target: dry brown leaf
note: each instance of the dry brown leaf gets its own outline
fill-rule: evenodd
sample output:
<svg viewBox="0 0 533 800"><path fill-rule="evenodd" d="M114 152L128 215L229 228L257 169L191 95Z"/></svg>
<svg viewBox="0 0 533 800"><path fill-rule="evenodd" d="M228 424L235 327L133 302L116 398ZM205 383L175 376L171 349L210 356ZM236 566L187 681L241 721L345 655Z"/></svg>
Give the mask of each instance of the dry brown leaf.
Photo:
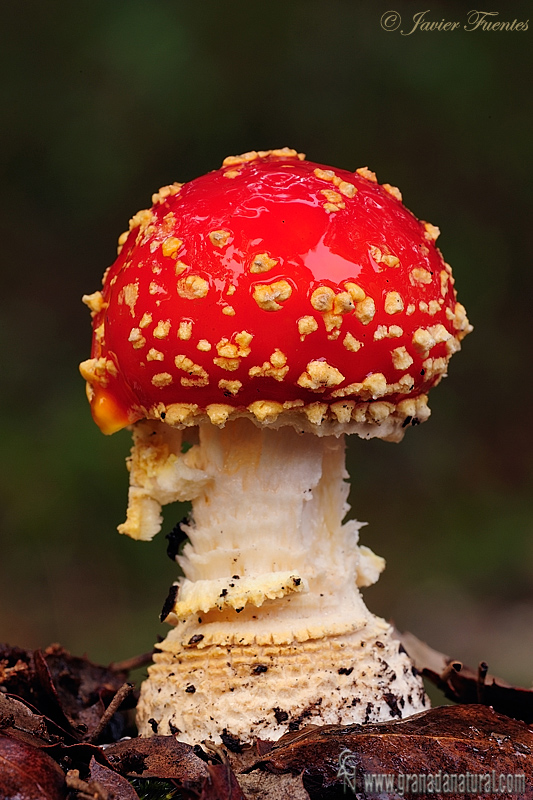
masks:
<svg viewBox="0 0 533 800"><path fill-rule="evenodd" d="M107 759L105 750L93 744L83 742L69 745L61 743L51 746L45 748L47 753L58 762L73 767L79 767L85 772L90 762L93 757L101 764L111 769L115 768Z"/></svg>
<svg viewBox="0 0 533 800"><path fill-rule="evenodd" d="M349 771L357 787L364 787L364 776L375 773L405 774L470 773L526 774L526 792L521 795L521 800L533 800L533 783L530 779L533 769L533 731L525 724L502 715L483 705L437 707L403 720L347 726L326 726L280 739L265 757L255 764L277 773L303 774L304 784L311 797L322 798L342 788L344 781L341 766L349 755ZM446 794L451 798L460 795Z"/></svg>
<svg viewBox="0 0 533 800"><path fill-rule="evenodd" d="M39 711L58 725L66 736L78 741L95 729L106 707L127 678L127 672L96 665L86 658L73 656L60 645L54 644L43 650L32 651L0 644L0 685L4 691L16 695L25 702L30 703ZM118 738L122 733L122 715L115 715L112 722L115 726L112 738ZM130 698L125 707L133 707L135 698Z"/></svg>
<svg viewBox="0 0 533 800"><path fill-rule="evenodd" d="M459 703L481 703L491 706L497 711L510 717L529 723L533 723L533 690L510 685L503 680L489 673L486 663L481 661L477 671L433 649L409 632L399 635L402 644L420 673L426 677L442 691L447 698Z"/></svg>
<svg viewBox="0 0 533 800"><path fill-rule="evenodd" d="M277 775L263 771L256 771L252 773L237 776L239 783L245 794L247 800L290 800L310 800L310 796L306 790L300 775L294 776L287 774Z"/></svg>
<svg viewBox="0 0 533 800"><path fill-rule="evenodd" d="M123 741L106 747L105 754L110 764L122 774L132 777L147 778L157 778L169 780L188 781L201 786L203 781L209 774L207 765L194 752L192 746L179 742L172 736L162 736L156 735L149 738L140 738Z"/></svg>
<svg viewBox="0 0 533 800"><path fill-rule="evenodd" d="M38 747L55 742L59 738L50 731L45 717L34 712L25 704L16 698L0 693L0 730L7 735L14 737Z"/></svg>
<svg viewBox="0 0 533 800"><path fill-rule="evenodd" d="M91 781L96 781L108 791L112 796L114 800L139 800L139 796L130 783L123 777L116 772L100 764L92 757L90 764L90 777Z"/></svg>
<svg viewBox="0 0 533 800"><path fill-rule="evenodd" d="M39 707L45 714L54 720L62 727L76 738L81 737L86 731L85 727L77 728L74 720L68 716L65 709L63 708L54 684L50 670L42 652L39 650L34 651L34 666L35 674L34 687L39 689L38 695Z"/></svg>
<svg viewBox="0 0 533 800"><path fill-rule="evenodd" d="M28 800L63 800L66 790L64 773L53 759L41 750L19 740L0 735L0 797L5 799Z"/></svg>
<svg viewBox="0 0 533 800"><path fill-rule="evenodd" d="M216 764L207 766L208 775L203 784L200 800L247 800L238 782L236 777L229 764Z"/></svg>

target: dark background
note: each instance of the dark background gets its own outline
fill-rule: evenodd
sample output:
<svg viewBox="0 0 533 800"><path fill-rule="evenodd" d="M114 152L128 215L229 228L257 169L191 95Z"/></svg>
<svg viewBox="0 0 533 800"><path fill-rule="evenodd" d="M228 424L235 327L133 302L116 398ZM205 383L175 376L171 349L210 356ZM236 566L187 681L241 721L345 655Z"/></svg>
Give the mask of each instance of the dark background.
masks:
<svg viewBox="0 0 533 800"><path fill-rule="evenodd" d="M96 660L118 660L149 649L159 632L158 613L176 570L166 556L164 533L151 544L135 543L115 533L124 517L128 477L123 463L130 446L128 431L105 438L92 422L76 364L90 355L90 318L79 299L99 288L102 271L115 258L116 238L155 189L176 179L182 182L219 166L225 155L290 145L312 160L348 169L368 165L381 181L400 186L406 203L420 217L440 226L439 246L453 267L459 294L476 329L452 361L449 378L432 395L433 418L397 444L349 440L353 515L370 522L362 540L388 559L388 568L377 586L365 591L369 607L473 666L482 659L508 680L530 685L533 671L531 31L419 31L402 37L400 30L385 32L379 18L392 7L402 14L405 34L427 4L352 0L77 0L3 3L0 27L2 205L0 639L29 648L59 641L78 655L85 651ZM465 26L471 3L431 3L426 19L460 21ZM500 20L527 20L531 5L513 1L487 6ZM169 509L164 532L179 518L181 510Z"/></svg>

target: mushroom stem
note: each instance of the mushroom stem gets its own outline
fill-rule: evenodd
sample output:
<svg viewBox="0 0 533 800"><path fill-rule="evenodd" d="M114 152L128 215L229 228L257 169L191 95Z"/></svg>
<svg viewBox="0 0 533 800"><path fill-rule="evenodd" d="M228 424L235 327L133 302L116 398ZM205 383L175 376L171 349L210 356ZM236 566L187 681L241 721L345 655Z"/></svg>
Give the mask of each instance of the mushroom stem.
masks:
<svg viewBox="0 0 533 800"><path fill-rule="evenodd" d="M270 618L269 626L289 641L296 632L295 625L302 628L297 635L306 637L305 629L311 624L327 625L334 621L336 630L341 627L353 628L354 620L364 616L362 600L356 586L374 583L384 565L382 559L357 546L360 523L351 521L343 525L342 520L348 509L346 499L349 491L344 461L344 437L319 437L289 428L278 430L257 427L242 418L230 423L222 430L208 424L200 426L200 468L209 477L203 489L193 501L192 522L186 529L190 541L178 561L185 577L181 582L177 618L203 611L203 630L212 623L236 624L240 634L243 623L242 616L234 623L219 614L246 606L262 606L267 599L279 601L261 613Z"/></svg>
<svg viewBox="0 0 533 800"><path fill-rule="evenodd" d="M246 740L256 735L277 739L289 726L311 717L318 723L344 723L383 719L423 710L426 700L420 684L387 623L368 612L358 588L376 582L385 562L358 542L359 522L341 523L348 509L343 437L320 437L290 429L258 428L246 418L229 422L223 430L209 424L201 425L195 462L203 477L202 487L194 498L190 524L186 528L189 540L178 560L183 572L175 605L167 620L176 626L163 643L143 687L138 719L142 733L150 734L149 718L157 720L159 732L177 730L193 743L207 737L219 738L224 728ZM275 715L283 699L283 714Z"/></svg>

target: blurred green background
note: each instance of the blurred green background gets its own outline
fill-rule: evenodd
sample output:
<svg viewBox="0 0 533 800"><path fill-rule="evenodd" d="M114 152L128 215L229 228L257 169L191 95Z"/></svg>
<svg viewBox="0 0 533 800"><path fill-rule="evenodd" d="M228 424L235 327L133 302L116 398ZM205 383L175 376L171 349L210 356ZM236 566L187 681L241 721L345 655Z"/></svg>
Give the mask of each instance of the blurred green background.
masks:
<svg viewBox="0 0 533 800"><path fill-rule="evenodd" d="M354 0L183 2L176 0L20 2L3 4L0 30L2 233L0 639L32 648L54 641L108 663L148 650L163 628L157 618L176 567L166 558L164 533L179 519L182 510L168 509L164 531L152 544L135 543L115 533L124 516L128 478L123 461L129 450L129 433L105 438L91 421L77 362L89 355L90 315L79 301L99 287L102 272L115 259L116 237L161 184L184 181L217 167L227 154L288 146L305 151L311 160L350 169L365 165L376 171L380 181L400 186L407 206L443 230L439 242L476 329L451 363L450 377L434 392L430 422L409 432L401 446L353 439L349 443L353 515L369 522L362 540L386 557L389 566L378 584L366 591L367 605L433 646L474 665L481 659L508 680L530 685L533 677L533 426L529 404L532 396L531 148L532 111L531 31L418 31L405 35L383 29L379 19L392 5ZM426 19L460 21L465 26L471 3L431 3ZM532 4L514 1L489 6L499 20L526 21ZM405 34L426 5L393 0Z"/></svg>

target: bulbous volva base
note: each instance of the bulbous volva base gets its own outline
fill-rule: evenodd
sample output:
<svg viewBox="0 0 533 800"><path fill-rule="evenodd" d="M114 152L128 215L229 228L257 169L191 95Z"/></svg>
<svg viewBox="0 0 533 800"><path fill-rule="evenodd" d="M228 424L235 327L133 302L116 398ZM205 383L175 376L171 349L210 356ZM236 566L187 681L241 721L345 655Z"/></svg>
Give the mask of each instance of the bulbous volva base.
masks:
<svg viewBox="0 0 533 800"><path fill-rule="evenodd" d="M363 629L344 634L282 644L211 645L202 648L194 644L183 647L181 630L174 629L160 645L147 679L142 686L137 719L141 735L176 734L180 740L193 744L209 739L218 743L226 732L244 742L257 738L275 740L287 732L308 725L365 723L409 716L430 707L421 680L387 623L372 616Z"/></svg>

